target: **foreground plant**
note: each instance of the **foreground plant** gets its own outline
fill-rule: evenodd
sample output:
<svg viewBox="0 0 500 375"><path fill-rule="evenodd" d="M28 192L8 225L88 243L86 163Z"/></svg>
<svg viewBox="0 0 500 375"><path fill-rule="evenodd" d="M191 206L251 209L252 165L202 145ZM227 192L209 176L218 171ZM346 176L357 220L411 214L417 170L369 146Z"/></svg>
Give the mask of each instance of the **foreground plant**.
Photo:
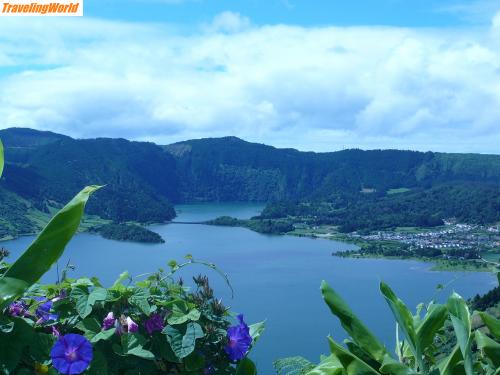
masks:
<svg viewBox="0 0 500 375"><path fill-rule="evenodd" d="M216 299L206 276L194 277L194 288L186 287L183 282L175 281L170 273L160 270L143 280L134 282L126 272L109 288L104 288L96 278L66 279L57 284L34 284L24 296L10 304L3 312L2 323L13 330L4 330L0 337L0 341L11 346L10 350L21 354L16 361L0 355L5 373L16 373L46 367L49 373L74 374L86 373L91 374L155 374L165 373L198 374L235 374L238 370L238 364L243 360L248 363L247 355L263 330L263 324L247 326L242 315L238 315L236 325L231 326L231 314L221 301Z"/></svg>
<svg viewBox="0 0 500 375"><path fill-rule="evenodd" d="M402 375L426 374L431 375L464 375L482 374L487 375L500 374L500 321L484 312L477 313L484 324L484 329L472 330L472 318L465 300L454 292L445 305L432 302L426 306L420 304L414 316L386 283L380 283L380 289L396 320L396 358L390 355L385 347L352 312L346 303L324 280L320 286L323 298L333 314L338 317L344 330L351 336L345 342L345 347L339 344L329 337L330 355L322 358L318 366L301 357L287 358L274 362L278 374L341 375L375 375L379 374ZM445 325L447 321L452 325L457 343L450 353L442 353L441 341L445 338ZM400 331L404 338L399 340Z"/></svg>
<svg viewBox="0 0 500 375"><path fill-rule="evenodd" d="M264 329L263 323L247 327L242 315L238 316L238 324L231 327L232 314L215 296L205 276L194 278L195 288L191 289L173 278L175 271L194 263L203 264L220 273L228 283L227 276L210 263L195 260L189 255L185 263L169 262L170 272L159 271L136 283L126 272L109 288L104 288L97 278L69 279L65 269L62 278L57 284L37 284L39 280L61 256L66 246L77 230L83 214L85 205L90 196L100 186L91 186L84 189L57 213L18 260L9 265L0 258L0 373L25 375L30 374L125 374L232 374L255 375L256 369L248 354ZM3 170L3 147L0 141L0 176Z"/></svg>

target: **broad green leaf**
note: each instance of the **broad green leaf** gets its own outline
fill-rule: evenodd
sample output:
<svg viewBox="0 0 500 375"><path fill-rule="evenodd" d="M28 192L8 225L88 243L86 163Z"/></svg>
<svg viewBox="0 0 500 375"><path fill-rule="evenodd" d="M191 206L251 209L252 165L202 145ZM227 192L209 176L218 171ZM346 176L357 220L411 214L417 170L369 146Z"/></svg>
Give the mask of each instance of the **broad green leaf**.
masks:
<svg viewBox="0 0 500 375"><path fill-rule="evenodd" d="M29 344L29 348L30 356L37 362L43 365L50 365L50 352L56 340L55 336L51 334L41 333L34 333L33 338Z"/></svg>
<svg viewBox="0 0 500 375"><path fill-rule="evenodd" d="M120 289L124 287L123 282L124 281L128 279L130 279L130 275L128 271L123 271L119 276L119 277L114 283L110 289Z"/></svg>
<svg viewBox="0 0 500 375"><path fill-rule="evenodd" d="M482 352L484 356L491 361L495 368L500 368L500 344L487 336L478 330L476 330L475 333L477 346Z"/></svg>
<svg viewBox="0 0 500 375"><path fill-rule="evenodd" d="M348 375L379 375L378 371L377 371L361 359L353 354L337 343L330 337L328 337L330 349L331 353L336 357L341 364L341 368L344 368L347 374Z"/></svg>
<svg viewBox="0 0 500 375"><path fill-rule="evenodd" d="M343 367L339 360L334 355L330 355L322 360L318 365L306 373L306 375L341 375L343 372Z"/></svg>
<svg viewBox="0 0 500 375"><path fill-rule="evenodd" d="M107 330L101 331L94 336L90 339L90 342L94 344L101 340L107 340L113 337L116 331L116 328L112 328Z"/></svg>
<svg viewBox="0 0 500 375"><path fill-rule="evenodd" d="M151 351L159 354L161 358L169 362L176 363L182 363L183 361L177 358L170 345L165 335L154 334L151 338Z"/></svg>
<svg viewBox="0 0 500 375"><path fill-rule="evenodd" d="M423 368L422 351L418 345L417 336L415 329L413 316L403 301L399 299L388 285L382 282L380 284L380 289L388 304L400 328L403 332L406 338L408 345L421 369Z"/></svg>
<svg viewBox="0 0 500 375"><path fill-rule="evenodd" d="M94 288L89 294L88 288L83 286L78 286L73 288L71 292L70 297L75 300L76 304L76 309L81 318L86 318L92 311L93 306L97 302L106 300L107 290L101 287Z"/></svg>
<svg viewBox="0 0 500 375"><path fill-rule="evenodd" d="M352 338L355 343L363 350L377 361L381 362L387 352L384 346L353 313L345 301L324 281L322 281L321 286L322 295L331 312L339 318L342 326Z"/></svg>
<svg viewBox="0 0 500 375"><path fill-rule="evenodd" d="M95 318L91 317L87 317L78 323L75 327L84 332L85 337L92 343L95 343L101 340L107 340L113 336L116 330L117 329L113 328L106 330L102 330L100 324Z"/></svg>
<svg viewBox="0 0 500 375"><path fill-rule="evenodd" d="M500 340L500 320L499 320L485 312L480 312L479 314L481 318L484 323L488 328L492 336L496 337L495 338Z"/></svg>
<svg viewBox="0 0 500 375"><path fill-rule="evenodd" d="M257 375L257 370L255 365L252 360L247 357L244 357L238 364L236 370L236 375Z"/></svg>
<svg viewBox="0 0 500 375"><path fill-rule="evenodd" d="M373 368L378 369L381 365L381 363L372 358L355 343L351 340L350 339L346 339L345 341L344 339L344 344L351 353L356 356L363 361Z"/></svg>
<svg viewBox="0 0 500 375"><path fill-rule="evenodd" d="M76 328L84 332L85 337L89 339L96 335L97 333L101 331L101 327L99 323L96 318L90 317L88 317L76 324Z"/></svg>
<svg viewBox="0 0 500 375"><path fill-rule="evenodd" d="M447 317L448 312L446 307L444 305L440 305L432 304L429 308L425 316L419 325L416 331L417 341L418 339L418 345L421 351L424 352L426 348L432 344L435 338L436 333L443 327Z"/></svg>
<svg viewBox="0 0 500 375"><path fill-rule="evenodd" d="M150 299L150 294L149 290L141 288L135 288L134 293L128 300L130 304L139 308L145 315L149 316L151 312L151 307L148 301L149 297Z"/></svg>
<svg viewBox="0 0 500 375"><path fill-rule="evenodd" d="M75 281L76 282L71 283L71 287L81 286L85 286L92 287L94 286L93 282L88 278L84 277L85 278L80 278Z"/></svg>
<svg viewBox="0 0 500 375"><path fill-rule="evenodd" d="M108 373L108 366L105 355L99 350L94 350L94 357L92 361L88 370L86 370L85 374L88 375L107 375Z"/></svg>
<svg viewBox="0 0 500 375"><path fill-rule="evenodd" d="M205 357L198 353L194 352L185 358L183 362L187 371L194 372L194 371L199 372L203 372L203 370L205 366Z"/></svg>
<svg viewBox="0 0 500 375"><path fill-rule="evenodd" d="M0 278L0 308L8 300L20 295L31 286L24 280L18 278L8 277L5 276Z"/></svg>
<svg viewBox="0 0 500 375"><path fill-rule="evenodd" d="M136 334L132 334L129 333L121 335L121 339L122 355L132 355L141 358L149 360L153 360L155 358L153 353L143 348L146 341L142 335Z"/></svg>
<svg viewBox="0 0 500 375"><path fill-rule="evenodd" d="M173 325L177 325L182 324L188 321L198 321L201 315L200 311L196 309L192 309L190 310L186 303L183 300L182 303L177 303L172 306L172 310L167 320L169 324Z"/></svg>
<svg viewBox="0 0 500 375"><path fill-rule="evenodd" d="M195 348L196 340L205 336L200 325L196 323L191 322L187 324L188 325L175 327L171 325L169 325L162 331L167 335L167 339L174 353L179 359L183 359L193 352Z"/></svg>
<svg viewBox="0 0 500 375"><path fill-rule="evenodd" d="M265 321L261 321L263 322L256 323L249 326L249 331L250 335L252 338L252 346L255 345L258 340L263 333L265 329Z"/></svg>
<svg viewBox="0 0 500 375"><path fill-rule="evenodd" d="M0 333L0 370L4 370L8 374L15 369L22 357L24 349L32 342L34 334L33 328L20 318L13 318L14 324L14 329L8 333Z"/></svg>
<svg viewBox="0 0 500 375"><path fill-rule="evenodd" d="M407 366L397 361L388 355L384 359L379 371L383 374L398 375L415 375L417 374L414 370Z"/></svg>
<svg viewBox="0 0 500 375"><path fill-rule="evenodd" d="M467 375L473 375L473 368L471 344L472 343L471 328L471 318L468 307L466 303L461 296L454 292L449 298L447 304L454 330L461 353L464 360L464 367Z"/></svg>
<svg viewBox="0 0 500 375"><path fill-rule="evenodd" d="M28 248L5 273L0 282L0 303L3 304L10 299L20 295L30 286L39 280L61 256L67 244L76 232L83 214L85 205L91 194L99 188L99 186L90 186L85 188L79 193L64 207L55 215Z"/></svg>
<svg viewBox="0 0 500 375"><path fill-rule="evenodd" d="M0 177L2 176L4 165L4 149L2 141L0 139Z"/></svg>
<svg viewBox="0 0 500 375"><path fill-rule="evenodd" d="M440 371L440 375L453 375L457 372L455 370L456 368L462 360L462 356L461 353L460 348L457 344L452 352L444 359L438 364L438 367Z"/></svg>

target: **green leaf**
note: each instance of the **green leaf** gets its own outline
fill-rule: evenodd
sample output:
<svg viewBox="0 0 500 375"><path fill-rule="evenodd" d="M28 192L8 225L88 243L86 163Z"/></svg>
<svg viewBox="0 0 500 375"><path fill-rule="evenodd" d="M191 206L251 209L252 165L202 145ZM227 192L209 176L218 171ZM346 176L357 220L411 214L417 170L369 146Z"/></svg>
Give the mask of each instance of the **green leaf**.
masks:
<svg viewBox="0 0 500 375"><path fill-rule="evenodd" d="M30 350L30 354L34 360L41 364L46 365L50 364L50 352L56 340L55 336L51 334L41 333L35 333L33 338L29 344Z"/></svg>
<svg viewBox="0 0 500 375"><path fill-rule="evenodd" d="M106 330L102 330L100 324L95 318L91 317L87 317L78 323L75 327L84 332L85 337L92 343L95 343L101 340L107 340L112 337L116 330L117 329L113 328Z"/></svg>
<svg viewBox="0 0 500 375"><path fill-rule="evenodd" d="M205 361L204 356L201 355L195 352L193 352L183 360L184 364L187 371L191 371L202 372L205 366Z"/></svg>
<svg viewBox="0 0 500 375"><path fill-rule="evenodd" d="M415 375L417 374L414 370L399 362L394 359L388 355L384 359L380 371L382 374L399 375Z"/></svg>
<svg viewBox="0 0 500 375"><path fill-rule="evenodd" d="M130 275L128 271L123 271L119 276L119 277L114 283L110 289L116 289L120 290L124 288L123 281L127 280L125 279L130 279Z"/></svg>
<svg viewBox="0 0 500 375"><path fill-rule="evenodd" d="M381 362L387 352L384 346L353 313L345 301L324 281L322 281L321 286L322 295L331 312L339 318L342 326L352 338L355 343L363 350L377 361Z"/></svg>
<svg viewBox="0 0 500 375"><path fill-rule="evenodd" d="M387 302L394 316L405 336L410 349L412 352L421 370L423 370L422 352L418 344L417 338L417 334L415 330L413 316L403 301L399 299L388 285L382 282L380 284L380 290Z"/></svg>
<svg viewBox="0 0 500 375"><path fill-rule="evenodd" d="M90 337L90 342L94 344L101 340L108 340L111 338L112 338L116 331L116 328L112 328L110 329L101 331L91 338Z"/></svg>
<svg viewBox="0 0 500 375"><path fill-rule="evenodd" d="M76 324L76 328L82 331L87 338L89 339L96 335L97 333L101 331L101 327L99 323L96 318L90 317L88 317Z"/></svg>
<svg viewBox="0 0 500 375"><path fill-rule="evenodd" d="M252 338L252 345L253 347L263 333L265 329L265 320L261 322L255 323L249 326L249 331L250 335Z"/></svg>
<svg viewBox="0 0 500 375"><path fill-rule="evenodd" d="M244 357L238 364L236 370L236 375L257 375L257 370L255 365L253 361L247 357Z"/></svg>
<svg viewBox="0 0 500 375"><path fill-rule="evenodd" d="M15 369L21 359L23 352L30 342L32 342L34 333L32 327L26 323L22 318L13 318L14 324L14 329L9 333L0 333L0 370L4 370L7 374Z"/></svg>
<svg viewBox="0 0 500 375"><path fill-rule="evenodd" d="M500 368L500 344L495 341L484 334L477 329L475 332L477 346L482 352L484 357L485 357L491 361L495 368Z"/></svg>
<svg viewBox="0 0 500 375"><path fill-rule="evenodd" d="M472 343L471 334L471 318L468 307L466 303L461 296L454 292L449 298L447 304L457 340L462 356L464 359L464 367L467 375L473 375L473 368L471 344Z"/></svg>
<svg viewBox="0 0 500 375"><path fill-rule="evenodd" d="M167 335L167 339L174 353L179 359L183 359L193 352L195 348L196 340L205 336L200 325L196 323L191 322L184 326L175 327L171 325L169 325L165 328L163 332Z"/></svg>
<svg viewBox="0 0 500 375"><path fill-rule="evenodd" d="M149 360L153 360L155 358L153 353L143 348L146 341L143 336L137 334L133 334L127 333L129 334L123 334L121 337L122 355L133 355L137 357Z"/></svg>
<svg viewBox="0 0 500 375"><path fill-rule="evenodd" d="M306 375L337 375L343 374L343 369L342 365L338 359L334 355L330 355L322 360L317 366L307 372L306 371Z"/></svg>
<svg viewBox="0 0 500 375"><path fill-rule="evenodd" d="M479 314L481 318L484 323L488 328L492 336L496 337L495 338L500 340L500 320L499 320L485 312L480 312Z"/></svg>
<svg viewBox="0 0 500 375"><path fill-rule="evenodd" d="M380 375L377 371L358 357L353 354L337 343L330 337L328 337L330 349L331 352L334 356L341 364L341 368L345 368L347 375Z"/></svg>
<svg viewBox="0 0 500 375"><path fill-rule="evenodd" d="M449 356L442 360L438 365L440 371L440 375L454 375L456 372L456 367L460 367L460 363L462 359L461 351L458 345L456 345L452 352L451 352Z"/></svg>
<svg viewBox="0 0 500 375"><path fill-rule="evenodd" d="M443 327L447 317L448 312L446 307L444 305L440 305L432 304L429 308L424 318L420 323L416 331L417 341L419 347L422 352L433 343L436 333Z"/></svg>
<svg viewBox="0 0 500 375"><path fill-rule="evenodd" d="M128 300L131 305L135 306L141 310L145 315L149 316L151 312L151 307L148 301L149 297L150 299L150 294L149 290L141 288L135 288L134 293Z"/></svg>
<svg viewBox="0 0 500 375"><path fill-rule="evenodd" d="M0 280L0 303L4 304L9 300L23 294L26 289L40 279L61 256L66 246L77 230L87 201L91 194L101 187L97 186L90 186L85 188L79 193L64 207L56 214L23 254L16 261L6 272Z"/></svg>
<svg viewBox="0 0 500 375"><path fill-rule="evenodd" d="M167 320L169 324L173 325L177 325L182 324L188 321L198 321L201 315L200 311L196 309L189 310L187 305L183 300L179 303L175 303L172 307L172 311Z"/></svg>
<svg viewBox="0 0 500 375"><path fill-rule="evenodd" d="M87 375L107 375L108 373L108 366L105 355L99 350L94 350L94 356L89 368L85 373Z"/></svg>
<svg viewBox="0 0 500 375"><path fill-rule="evenodd" d="M4 149L2 141L0 139L0 177L1 177L3 172L4 166Z"/></svg>
<svg viewBox="0 0 500 375"><path fill-rule="evenodd" d="M78 286L73 288L69 296L76 301L76 309L81 318L87 317L92 311L93 306L97 302L106 300L107 292L106 288L99 287L95 288L89 293L87 287L83 286Z"/></svg>

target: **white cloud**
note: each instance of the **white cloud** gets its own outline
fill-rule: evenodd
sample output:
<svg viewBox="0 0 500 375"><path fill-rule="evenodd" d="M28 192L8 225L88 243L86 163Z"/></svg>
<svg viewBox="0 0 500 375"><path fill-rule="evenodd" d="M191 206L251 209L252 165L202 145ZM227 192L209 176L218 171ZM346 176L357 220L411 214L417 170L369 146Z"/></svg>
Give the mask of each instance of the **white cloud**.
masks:
<svg viewBox="0 0 500 375"><path fill-rule="evenodd" d="M249 18L245 17L238 13L229 11L225 11L215 16L211 23L207 25L204 25L203 30L210 32L214 32L233 33L242 31L250 27L250 22Z"/></svg>
<svg viewBox="0 0 500 375"><path fill-rule="evenodd" d="M500 136L500 49L494 35L498 17L490 30L445 30L368 27L332 27L252 26L246 17L232 13L224 13L215 19L210 30L187 36L178 35L165 25L126 23L86 19L37 19L29 23L7 18L0 25L0 115L2 126L26 126L57 131L79 137L116 136L166 143L196 137L235 135L253 141L303 149L334 150L342 147L428 149L447 151L498 152Z"/></svg>
<svg viewBox="0 0 500 375"><path fill-rule="evenodd" d="M500 11L498 11L494 17L492 23L492 28L494 32L500 32Z"/></svg>

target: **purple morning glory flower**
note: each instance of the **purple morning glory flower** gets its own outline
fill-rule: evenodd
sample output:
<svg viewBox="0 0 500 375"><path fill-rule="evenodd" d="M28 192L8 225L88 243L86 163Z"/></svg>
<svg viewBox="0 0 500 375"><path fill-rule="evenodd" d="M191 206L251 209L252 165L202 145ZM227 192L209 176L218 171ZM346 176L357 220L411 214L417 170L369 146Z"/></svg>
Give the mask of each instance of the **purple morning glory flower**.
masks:
<svg viewBox="0 0 500 375"><path fill-rule="evenodd" d="M115 322L116 320L114 316L113 312L109 312L105 318L104 318L102 327L104 331L110 329L115 326Z"/></svg>
<svg viewBox="0 0 500 375"><path fill-rule="evenodd" d="M241 360L247 353L252 343L252 339L249 332L249 328L247 324L243 321L243 315L236 316L239 321L239 325L230 327L227 331L228 344L226 345L225 350L227 354L231 360L236 361Z"/></svg>
<svg viewBox="0 0 500 375"><path fill-rule="evenodd" d="M36 316L40 319L38 319L37 324L43 323L49 321L55 321L59 318L58 314L51 314L50 311L52 307L53 303L52 301L48 300L46 300L42 297L35 297L35 300L40 301L38 302L44 301L46 301L37 308L36 312Z"/></svg>
<svg viewBox="0 0 500 375"><path fill-rule="evenodd" d="M158 331L162 331L164 327L164 321L162 316L158 313L153 313L145 322L144 324L147 332L151 335L153 332Z"/></svg>
<svg viewBox="0 0 500 375"><path fill-rule="evenodd" d="M138 326L130 317L127 317L126 320L127 327L127 331L130 333L134 333L137 332L139 327Z"/></svg>
<svg viewBox="0 0 500 375"><path fill-rule="evenodd" d="M52 363L55 369L61 373L71 375L76 374L80 374L88 368L93 357L92 345L90 343L84 336L76 334L67 334L59 338L51 349L51 353Z"/></svg>
<svg viewBox="0 0 500 375"><path fill-rule="evenodd" d="M17 317L26 316L28 315L28 310L29 306L23 301L16 301L12 303L11 303L8 310L10 315L13 316Z"/></svg>

